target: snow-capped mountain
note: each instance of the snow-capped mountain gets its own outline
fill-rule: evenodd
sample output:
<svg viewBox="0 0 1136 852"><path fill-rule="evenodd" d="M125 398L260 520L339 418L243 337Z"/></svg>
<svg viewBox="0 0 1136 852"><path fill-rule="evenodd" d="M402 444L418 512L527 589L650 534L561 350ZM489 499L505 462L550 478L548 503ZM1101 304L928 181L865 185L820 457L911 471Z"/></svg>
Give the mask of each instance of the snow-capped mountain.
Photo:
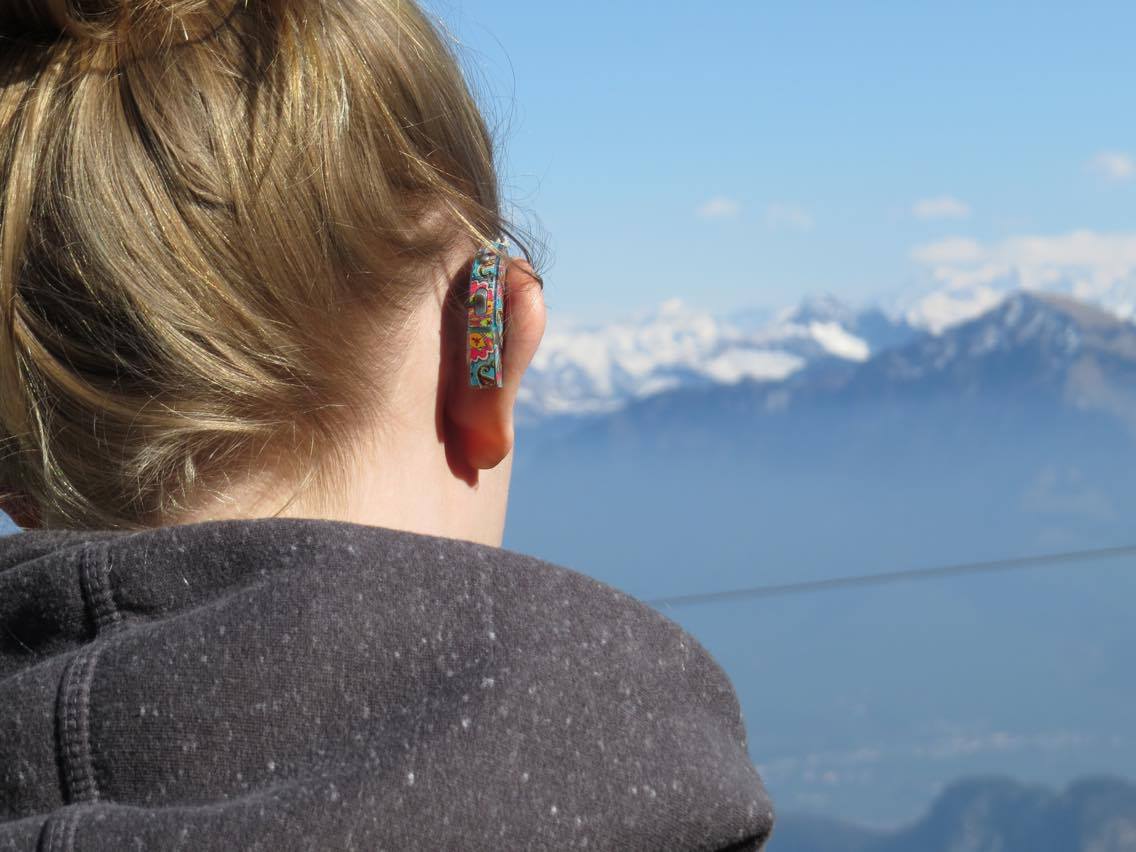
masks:
<svg viewBox="0 0 1136 852"><path fill-rule="evenodd" d="M521 421L531 423L566 415L592 415L618 411L632 403L670 391L732 385L745 380L794 386L807 373L814 380L817 368L844 375L855 365L873 362L865 376L887 369L892 380L967 363L964 355L976 356L992 350L1019 348L1038 336L1047 336L1053 350L1101 342L1098 335L1107 334L1126 340L1135 326L1123 314L1106 306L1081 302L1063 294L1029 290L992 292L956 311L957 303L944 313L925 298L919 310L887 312L877 307L857 308L828 295L808 299L796 306L772 313L750 311L719 317L672 299L651 312L605 326L584 327L554 320L520 392Z"/></svg>
<svg viewBox="0 0 1136 852"><path fill-rule="evenodd" d="M604 326L589 326L553 319L522 387L519 401L521 420L529 422L566 414L594 414L618 410L633 401L680 388L733 384L743 380L778 382L823 359L864 362L876 351L912 338L917 331L904 321L893 319L878 310L859 311L826 295L774 315L771 321L755 322L751 313L720 318L672 299L653 311Z"/></svg>
<svg viewBox="0 0 1136 852"><path fill-rule="evenodd" d="M733 446L776 433L794 448L787 456L805 451L796 441L827 441L819 436L830 428L849 429L852 423L873 434L896 425L890 418L898 411L918 422L912 434L927 437L940 427L975 431L971 438L978 442L990 422L1018 420L1016 428L1037 432L1033 417L1045 418L1051 427L1058 417L1095 416L1123 430L1136 430L1136 325L1104 311L1061 296L1015 293L989 313L935 335L925 331L907 343L887 348L862 363L838 358L818 359L781 381L678 389L635 401L587 425L579 434L584 441L606 441L610 436L655 445ZM897 434L890 445L895 453L911 439Z"/></svg>
<svg viewBox="0 0 1136 852"><path fill-rule="evenodd" d="M1010 293L1020 290L1059 295L1094 304L1123 319L1136 318L1136 235L1129 233L1105 233L1082 229L1060 234L1023 235L992 243L982 243L968 237L954 236L914 248L910 257L927 271L927 289L907 292L897 307L909 322L936 332L986 313Z"/></svg>
<svg viewBox="0 0 1136 852"><path fill-rule="evenodd" d="M773 321L754 335L765 345L783 347L797 353L810 363L825 358L834 358L852 362L862 362L881 351L907 342L917 336L920 330L903 319L890 316L878 308L860 308L849 305L830 295L808 298L795 307L784 310L776 315Z"/></svg>
<svg viewBox="0 0 1136 852"><path fill-rule="evenodd" d="M1058 295L1018 291L978 318L952 327L938 335L926 335L910 346L887 350L863 373L889 383L907 383L927 380L937 375L947 376L963 389L1009 377L1022 386L1034 384L1060 389L1072 369L1089 359L1131 369L1136 357L1136 326L1103 309Z"/></svg>
<svg viewBox="0 0 1136 852"><path fill-rule="evenodd" d="M684 386L737 381L743 378L780 380L800 369L806 361L790 353L752 344L752 336L708 313L690 308L678 300L670 300L652 312L600 327L588 327L553 319L529 370L519 398L523 416L533 419L560 414L584 414L616 410L632 400Z"/></svg>

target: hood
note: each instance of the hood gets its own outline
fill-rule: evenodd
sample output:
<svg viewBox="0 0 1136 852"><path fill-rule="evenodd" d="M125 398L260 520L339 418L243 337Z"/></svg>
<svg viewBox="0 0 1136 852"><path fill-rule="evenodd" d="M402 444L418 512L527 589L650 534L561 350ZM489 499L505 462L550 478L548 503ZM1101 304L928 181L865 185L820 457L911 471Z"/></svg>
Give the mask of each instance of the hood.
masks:
<svg viewBox="0 0 1136 852"><path fill-rule="evenodd" d="M656 611L588 577L512 551L461 541L336 521L274 518L209 522L134 532L26 531L0 539L0 849L87 850L154 849L760 849L770 831L773 810L749 757L737 698L722 671L696 641Z"/></svg>

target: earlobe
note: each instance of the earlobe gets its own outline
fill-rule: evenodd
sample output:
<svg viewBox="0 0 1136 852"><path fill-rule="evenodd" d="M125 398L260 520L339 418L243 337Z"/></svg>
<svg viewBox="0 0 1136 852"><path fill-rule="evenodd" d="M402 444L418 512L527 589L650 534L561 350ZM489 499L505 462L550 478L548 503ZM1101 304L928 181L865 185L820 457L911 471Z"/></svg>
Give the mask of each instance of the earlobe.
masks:
<svg viewBox="0 0 1136 852"><path fill-rule="evenodd" d="M500 350L500 386L478 387L473 385L469 343L468 315L462 315L459 328L455 318L454 325L444 331L448 339L461 342L451 348L452 357L448 357L445 409L448 439L459 443L447 451L459 453L470 467L479 470L491 469L501 463L512 451L514 435L513 417L520 382L542 338L546 321L546 313L541 283L527 262L517 258L506 263L501 289L507 306Z"/></svg>

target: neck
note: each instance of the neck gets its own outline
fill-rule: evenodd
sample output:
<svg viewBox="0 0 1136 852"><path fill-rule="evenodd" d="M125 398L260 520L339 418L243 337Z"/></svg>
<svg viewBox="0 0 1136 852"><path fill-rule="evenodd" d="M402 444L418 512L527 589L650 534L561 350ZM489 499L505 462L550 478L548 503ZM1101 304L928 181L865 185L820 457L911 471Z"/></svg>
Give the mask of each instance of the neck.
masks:
<svg viewBox="0 0 1136 852"><path fill-rule="evenodd" d="M477 471L454 453L455 440L447 435L437 377L443 355L438 338L427 334L409 334L401 363L380 410L375 411L347 452L339 456L334 469L308 483L282 482L267 478L228 489L177 523L228 518L299 517L332 519L500 546L503 536L512 453L493 469ZM418 327L439 327L440 313L416 319Z"/></svg>

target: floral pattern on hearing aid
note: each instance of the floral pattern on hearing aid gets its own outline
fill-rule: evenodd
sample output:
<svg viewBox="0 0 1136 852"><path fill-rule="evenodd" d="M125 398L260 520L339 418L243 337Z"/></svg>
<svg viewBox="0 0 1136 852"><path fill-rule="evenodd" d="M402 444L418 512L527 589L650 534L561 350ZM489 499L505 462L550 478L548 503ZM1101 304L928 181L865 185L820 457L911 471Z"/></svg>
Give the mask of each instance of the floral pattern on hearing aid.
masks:
<svg viewBox="0 0 1136 852"><path fill-rule="evenodd" d="M504 275L507 259L505 242L499 240L479 250L474 259L471 272L468 299L467 347L470 385L476 388L503 388L502 354L504 327Z"/></svg>

